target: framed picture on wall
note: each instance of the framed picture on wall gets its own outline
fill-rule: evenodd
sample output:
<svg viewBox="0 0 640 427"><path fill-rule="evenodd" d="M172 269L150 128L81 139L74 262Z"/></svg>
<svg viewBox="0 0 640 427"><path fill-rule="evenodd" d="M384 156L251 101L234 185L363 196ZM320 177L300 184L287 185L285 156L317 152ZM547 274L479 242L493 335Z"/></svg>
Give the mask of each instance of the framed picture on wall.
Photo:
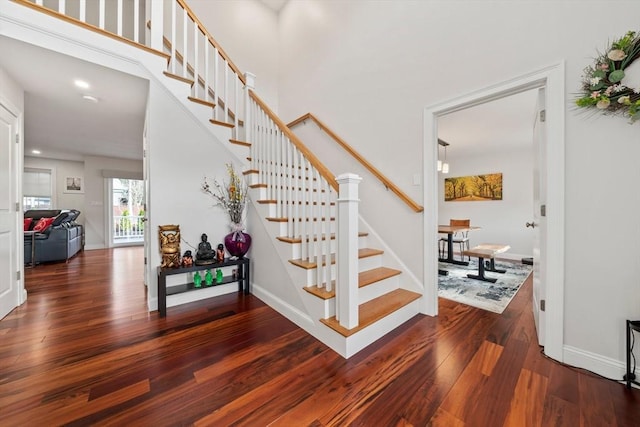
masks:
<svg viewBox="0 0 640 427"><path fill-rule="evenodd" d="M66 177L65 182L64 193L84 193L84 185L83 178L78 176L71 177Z"/></svg>
<svg viewBox="0 0 640 427"><path fill-rule="evenodd" d="M494 173L489 174L449 178L445 178L444 187L445 201L491 201L502 200L502 173Z"/></svg>

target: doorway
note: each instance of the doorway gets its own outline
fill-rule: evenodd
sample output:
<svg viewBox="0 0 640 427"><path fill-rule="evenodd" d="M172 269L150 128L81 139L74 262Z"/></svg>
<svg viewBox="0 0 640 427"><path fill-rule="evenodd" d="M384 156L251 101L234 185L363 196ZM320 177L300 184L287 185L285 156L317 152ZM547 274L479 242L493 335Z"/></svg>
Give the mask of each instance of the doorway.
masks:
<svg viewBox="0 0 640 427"><path fill-rule="evenodd" d="M121 178L107 178L108 193L108 225L109 247L140 245L144 245L145 208L144 181L135 179Z"/></svg>
<svg viewBox="0 0 640 427"><path fill-rule="evenodd" d="M545 354L559 361L563 361L564 285L564 110L565 106L564 73L564 62L425 108L424 119L424 198L425 202L424 229L424 287L422 313L430 315L438 315L437 277L438 271L437 259L438 179L436 167L438 141L438 118L448 114L533 89L545 88L546 96L545 115L546 119L545 138L547 142L542 163L545 168L539 172L544 176L546 200L541 202L545 209L544 225L541 238L546 239L547 243L545 253L540 253L540 262L544 276L539 278L546 288Z"/></svg>

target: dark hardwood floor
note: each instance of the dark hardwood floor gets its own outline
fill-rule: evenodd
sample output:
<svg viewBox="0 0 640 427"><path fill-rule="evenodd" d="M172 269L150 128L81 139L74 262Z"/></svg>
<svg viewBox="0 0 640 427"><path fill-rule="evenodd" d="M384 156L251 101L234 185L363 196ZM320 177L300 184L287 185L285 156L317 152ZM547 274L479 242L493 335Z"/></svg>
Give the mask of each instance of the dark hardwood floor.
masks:
<svg viewBox="0 0 640 427"><path fill-rule="evenodd" d="M106 425L127 426L175 426L179 425L308 426L636 426L640 425L640 391L577 369L568 368L544 357L537 346L531 309L531 279L527 282L501 316L441 299L439 317L419 316L346 361L251 295L234 294L168 309L167 318L159 318L157 312L148 313L142 277L142 248L84 251L66 264L41 265L25 271L29 300L0 322L0 426Z"/></svg>

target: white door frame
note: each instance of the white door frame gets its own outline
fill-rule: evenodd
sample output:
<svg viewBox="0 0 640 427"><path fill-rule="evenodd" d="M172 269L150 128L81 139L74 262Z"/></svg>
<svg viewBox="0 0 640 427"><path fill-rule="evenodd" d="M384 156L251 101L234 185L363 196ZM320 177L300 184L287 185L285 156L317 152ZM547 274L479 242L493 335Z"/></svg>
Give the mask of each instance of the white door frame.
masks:
<svg viewBox="0 0 640 427"><path fill-rule="evenodd" d="M541 255L541 262L546 264L546 277L540 279L546 284L546 320L545 335L546 339L545 354L559 361L563 361L564 327L564 271L565 173L564 169L565 161L565 63L561 62L544 68L425 108L424 113L424 139L423 160L424 180L423 184L425 205L424 222L424 290L421 308L422 313L434 316L438 314L437 239L438 197L436 161L437 157L437 121L440 116L528 90L542 87L546 87L546 131L547 135L546 166L540 173L547 173L547 200L541 202L546 205L547 237L547 252Z"/></svg>

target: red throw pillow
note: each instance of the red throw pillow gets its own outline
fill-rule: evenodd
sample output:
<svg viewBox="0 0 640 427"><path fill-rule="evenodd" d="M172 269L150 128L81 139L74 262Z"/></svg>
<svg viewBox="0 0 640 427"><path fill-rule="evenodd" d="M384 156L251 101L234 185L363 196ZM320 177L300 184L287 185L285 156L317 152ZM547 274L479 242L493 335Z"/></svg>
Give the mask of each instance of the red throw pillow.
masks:
<svg viewBox="0 0 640 427"><path fill-rule="evenodd" d="M24 218L24 226L23 230L25 231L29 231L31 224L33 219L31 218Z"/></svg>
<svg viewBox="0 0 640 427"><path fill-rule="evenodd" d="M33 231L39 232L43 232L51 225L55 218L51 217L52 218L43 218L39 219L35 226L34 225Z"/></svg>

